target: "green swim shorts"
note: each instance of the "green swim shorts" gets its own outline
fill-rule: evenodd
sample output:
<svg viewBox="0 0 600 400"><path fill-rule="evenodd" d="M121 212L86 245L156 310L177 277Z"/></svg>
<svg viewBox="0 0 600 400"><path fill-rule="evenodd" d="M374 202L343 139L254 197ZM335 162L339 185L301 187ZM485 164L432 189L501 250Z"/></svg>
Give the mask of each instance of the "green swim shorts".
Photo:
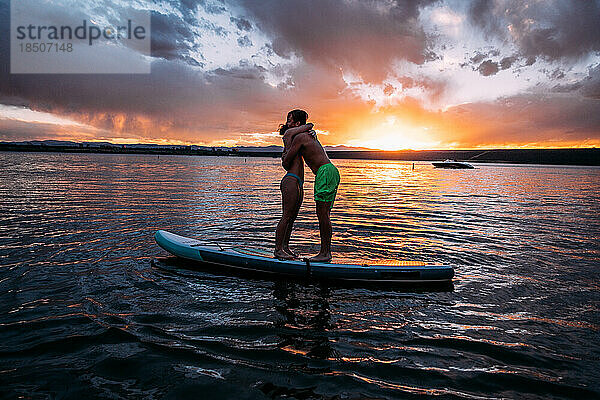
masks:
<svg viewBox="0 0 600 400"><path fill-rule="evenodd" d="M314 197L315 201L330 202L334 202L336 195L338 186L340 182L340 175L338 170L332 163L328 163L321 166L318 170L315 178L314 187Z"/></svg>

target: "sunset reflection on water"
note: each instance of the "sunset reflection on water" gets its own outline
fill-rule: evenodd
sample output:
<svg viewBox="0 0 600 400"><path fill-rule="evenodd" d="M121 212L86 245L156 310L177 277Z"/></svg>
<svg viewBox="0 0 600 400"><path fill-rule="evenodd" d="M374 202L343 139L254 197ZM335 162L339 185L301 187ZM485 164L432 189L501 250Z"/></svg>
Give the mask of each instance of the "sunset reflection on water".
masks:
<svg viewBox="0 0 600 400"><path fill-rule="evenodd" d="M278 159L264 158L158 156L136 155L0 153L1 182L0 245L0 304L5 305L0 322L3 358L11 368L3 368L3 387L14 393L41 394L69 375L69 386L98 395L151 397L179 387L212 386L231 385L252 398L259 392L312 398L362 394L373 397L400 397L412 394L463 397L557 397L590 398L599 396L598 356L600 252L600 168L478 164L474 170L439 170L426 163L354 160L333 160L343 177L332 213L334 257L338 260L398 260L455 265L454 291L438 292L381 288L341 288L281 281L265 281L198 271L181 262L172 265L161 261L166 255L153 241L157 228L223 245L256 247L271 251L274 246L274 230L281 213L280 180L284 173ZM314 177L307 168L304 200L292 238L292 248L305 256L318 252L319 237L312 190ZM156 389L157 379L165 382L165 389Z"/></svg>

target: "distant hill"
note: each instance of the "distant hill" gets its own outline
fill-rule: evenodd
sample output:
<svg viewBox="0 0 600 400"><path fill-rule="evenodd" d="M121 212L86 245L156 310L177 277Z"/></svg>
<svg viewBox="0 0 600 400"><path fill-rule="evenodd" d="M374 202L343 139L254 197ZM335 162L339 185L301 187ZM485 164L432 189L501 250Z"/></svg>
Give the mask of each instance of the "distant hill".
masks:
<svg viewBox="0 0 600 400"><path fill-rule="evenodd" d="M234 148L240 151L253 152L279 152L283 151L283 147L276 145L271 145L269 146L238 146ZM329 152L330 151L367 151L374 150L369 148L359 147L353 147L342 145L338 145L336 146L324 146L325 150Z"/></svg>
<svg viewBox="0 0 600 400"><path fill-rule="evenodd" d="M53 140L32 140L34 141L10 142L0 142L3 145L30 146L47 146L70 147L108 147L138 149L171 149L176 148L189 147L195 150L208 150L217 149L223 151L258 152L266 152L270 153L283 151L283 147L279 145L259 146L237 146L233 147L215 146L203 146L193 145L189 146L181 145L163 145L147 143L125 144L115 144L108 142L80 142ZM354 147L342 145L324 146L327 151L373 151L372 149L361 147Z"/></svg>
<svg viewBox="0 0 600 400"><path fill-rule="evenodd" d="M74 147L79 146L79 143L70 141L48 140L41 141L37 140L32 141L12 142L0 142L3 144L22 145L26 146L27 145L54 146L72 146Z"/></svg>
<svg viewBox="0 0 600 400"><path fill-rule="evenodd" d="M275 145L271 145L269 146L237 146L233 148L237 150L245 152L280 152L284 151L282 146Z"/></svg>
<svg viewBox="0 0 600 400"><path fill-rule="evenodd" d="M338 145L334 146L324 146L327 152L332 151L371 151L376 150L377 152L377 149L366 148L362 147L353 147L342 145Z"/></svg>
<svg viewBox="0 0 600 400"><path fill-rule="evenodd" d="M600 149L593 148L573 149L510 149L466 150L420 150L384 151L345 146L326 146L330 159L390 160L431 162L448 159L463 160L475 163L547 164L558 165L589 165L596 166L600 165ZM35 152L90 153L189 155L204 156L276 157L281 158L282 147L276 145L261 147L257 146L219 147L175 145L141 144L114 144L106 142L85 142L79 143L68 141L47 140L48 141L0 142L0 151Z"/></svg>

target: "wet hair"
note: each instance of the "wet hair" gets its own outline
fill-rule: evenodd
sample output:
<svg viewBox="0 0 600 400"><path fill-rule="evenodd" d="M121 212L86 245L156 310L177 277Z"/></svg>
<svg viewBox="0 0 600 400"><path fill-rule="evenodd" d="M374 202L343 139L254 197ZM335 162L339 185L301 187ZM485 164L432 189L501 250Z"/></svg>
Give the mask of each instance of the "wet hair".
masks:
<svg viewBox="0 0 600 400"><path fill-rule="evenodd" d="M288 119L291 114L292 119L294 122L298 122L302 125L306 124L307 118L308 118L308 114L305 110L296 109L291 111L287 114ZM286 119L286 123L281 125L279 129L280 136L281 135L283 135L288 128L287 124L287 120Z"/></svg>

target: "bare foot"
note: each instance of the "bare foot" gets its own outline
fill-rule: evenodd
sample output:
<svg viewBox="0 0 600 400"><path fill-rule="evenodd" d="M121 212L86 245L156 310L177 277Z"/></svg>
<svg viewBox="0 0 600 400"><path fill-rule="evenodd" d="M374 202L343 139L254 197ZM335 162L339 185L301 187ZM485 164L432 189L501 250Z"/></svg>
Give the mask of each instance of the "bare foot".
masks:
<svg viewBox="0 0 600 400"><path fill-rule="evenodd" d="M315 256L310 258L309 261L320 262L330 262L332 258L331 253L322 254L320 253Z"/></svg>
<svg viewBox="0 0 600 400"><path fill-rule="evenodd" d="M283 251L291 255L295 258L299 257L298 256L288 248L284 248Z"/></svg>
<svg viewBox="0 0 600 400"><path fill-rule="evenodd" d="M291 254L288 253L283 250L277 250L275 251L274 252L274 257L280 260L293 260L295 257Z"/></svg>

